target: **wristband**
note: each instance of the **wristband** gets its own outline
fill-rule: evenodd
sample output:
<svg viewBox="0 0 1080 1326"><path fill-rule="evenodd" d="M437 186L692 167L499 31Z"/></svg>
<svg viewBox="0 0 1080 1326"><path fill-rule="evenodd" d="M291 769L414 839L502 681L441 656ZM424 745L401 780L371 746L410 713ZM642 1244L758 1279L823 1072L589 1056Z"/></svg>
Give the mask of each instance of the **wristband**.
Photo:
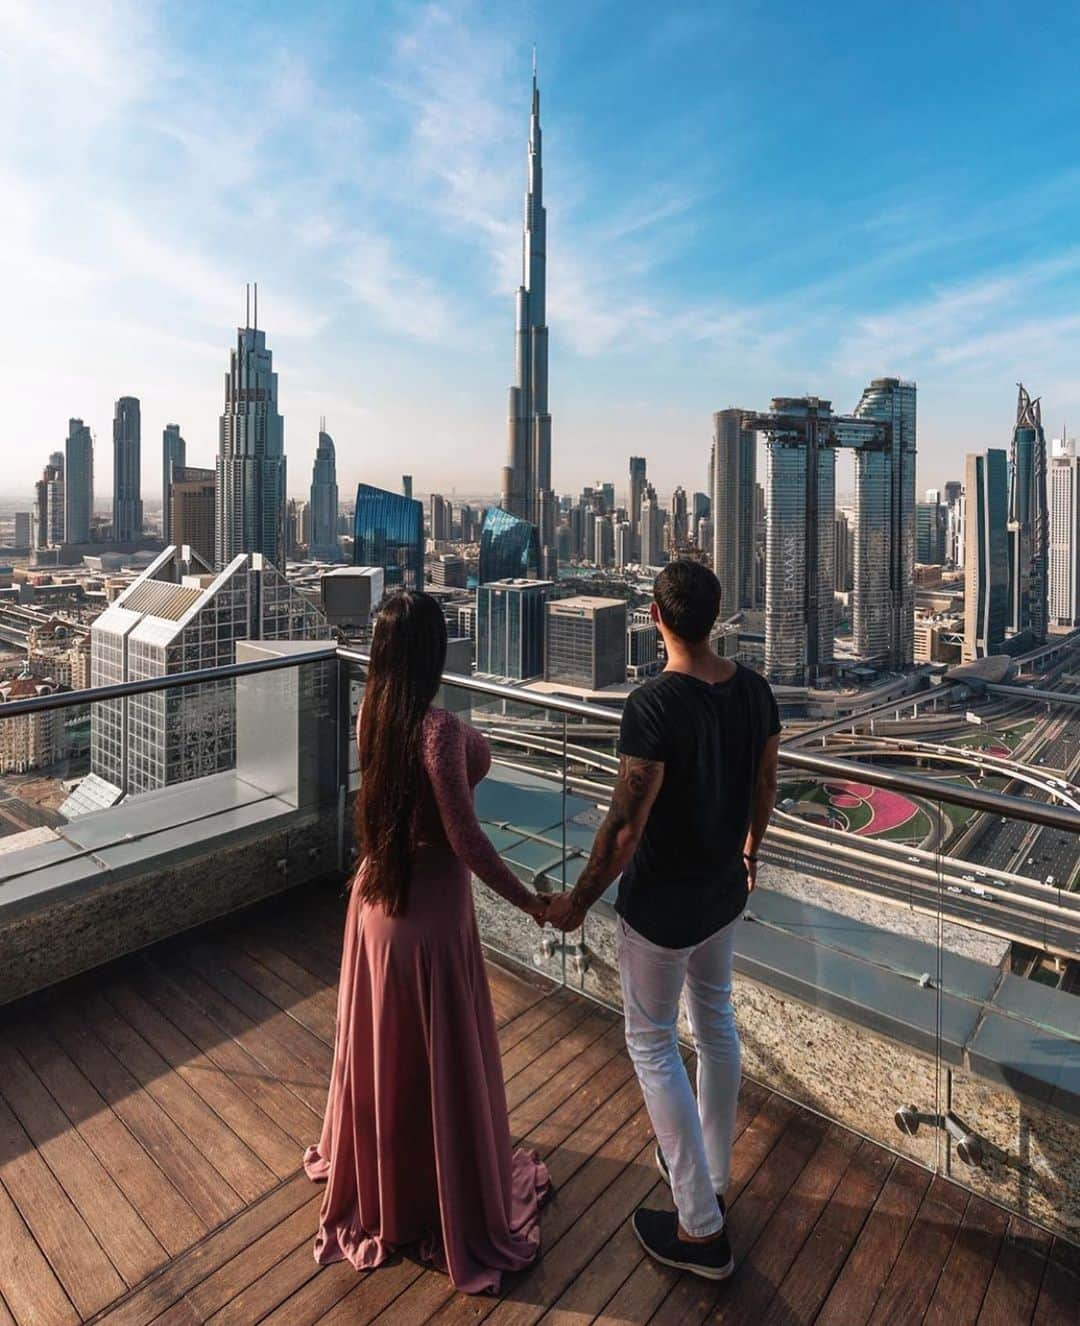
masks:
<svg viewBox="0 0 1080 1326"><path fill-rule="evenodd" d="M743 853L743 860L749 862L757 864L758 860L758 856L746 853Z"/></svg>

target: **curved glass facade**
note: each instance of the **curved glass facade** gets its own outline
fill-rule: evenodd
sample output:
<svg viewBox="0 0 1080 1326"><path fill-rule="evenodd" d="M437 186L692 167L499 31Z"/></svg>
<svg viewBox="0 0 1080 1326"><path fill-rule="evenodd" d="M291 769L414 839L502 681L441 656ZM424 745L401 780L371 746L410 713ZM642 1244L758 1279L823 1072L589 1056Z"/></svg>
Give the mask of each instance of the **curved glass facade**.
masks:
<svg viewBox="0 0 1080 1326"><path fill-rule="evenodd" d="M385 590L401 589L421 592L424 587L424 548L423 505L419 501L365 484L360 484L357 491L354 524L354 564L383 568Z"/></svg>
<svg viewBox="0 0 1080 1326"><path fill-rule="evenodd" d="M480 542L478 581L480 585L504 579L537 579L539 575L539 540L536 526L500 508L490 506L485 513Z"/></svg>

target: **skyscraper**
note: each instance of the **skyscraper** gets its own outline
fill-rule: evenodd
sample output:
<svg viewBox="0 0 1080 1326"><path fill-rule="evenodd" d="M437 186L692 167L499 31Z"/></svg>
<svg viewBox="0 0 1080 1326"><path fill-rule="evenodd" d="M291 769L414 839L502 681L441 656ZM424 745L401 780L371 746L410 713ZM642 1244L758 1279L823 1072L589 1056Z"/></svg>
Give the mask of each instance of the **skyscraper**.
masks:
<svg viewBox="0 0 1080 1326"><path fill-rule="evenodd" d="M93 440L89 429L80 418L69 419L69 431L65 446L63 477L64 487L64 542L71 544L89 543L93 508Z"/></svg>
<svg viewBox="0 0 1080 1326"><path fill-rule="evenodd" d="M663 532L664 526L663 513L660 507L656 491L652 485L647 485L642 498L640 512L640 561L643 566L661 566L665 560Z"/></svg>
<svg viewBox="0 0 1080 1326"><path fill-rule="evenodd" d="M916 562L922 564L941 564L946 560L947 510L937 499L937 490L932 490L935 500L928 500L916 504Z"/></svg>
<svg viewBox="0 0 1080 1326"><path fill-rule="evenodd" d="M641 555L640 536L641 504L644 495L647 479L647 458L631 456L629 463L629 518L632 535L632 557L640 561L644 560Z"/></svg>
<svg viewBox="0 0 1080 1326"><path fill-rule="evenodd" d="M856 476L852 621L856 654L862 660L885 668L901 669L912 665L914 656L914 594L916 455L916 384L895 378L873 379L853 412L858 419L879 421L890 426L887 447L858 447L855 459Z"/></svg>
<svg viewBox="0 0 1080 1326"><path fill-rule="evenodd" d="M835 525L835 450L824 443L832 424L831 402L814 397L773 399L775 426L768 430L767 465L766 619L765 664L768 677L779 684L812 685L832 666L834 645ZM718 449L716 472L725 468ZM714 508L714 521L723 519Z"/></svg>
<svg viewBox="0 0 1080 1326"><path fill-rule="evenodd" d="M354 513L354 565L382 568L384 572L384 586L387 592L396 589L422 591L424 586L424 513L421 501L365 484L359 484Z"/></svg>
<svg viewBox="0 0 1080 1326"><path fill-rule="evenodd" d="M1001 652L1005 640L1009 611L1008 482L1006 451L992 448L983 454L969 454L966 459L965 502L965 624L963 658L968 661Z"/></svg>
<svg viewBox="0 0 1080 1326"><path fill-rule="evenodd" d="M180 549L170 545L94 622L91 631L91 681L94 686L234 663L237 640L329 640L330 632L325 616L260 555L235 557L217 577L197 557L185 562ZM226 680L97 703L91 711L91 771L121 793L138 793L209 775L233 766L236 758L236 683Z"/></svg>
<svg viewBox="0 0 1080 1326"><path fill-rule="evenodd" d="M310 532L309 557L314 560L332 562L340 561L341 557L337 534L338 526L339 495L336 474L336 457L333 439L325 430L325 419L319 433L310 489Z"/></svg>
<svg viewBox="0 0 1080 1326"><path fill-rule="evenodd" d="M493 581L537 578L540 552L536 527L500 508L490 507L486 512L481 532L478 565L478 583L482 585Z"/></svg>
<svg viewBox="0 0 1080 1326"><path fill-rule="evenodd" d="M713 568L721 584L721 616L728 616L741 608L753 606L754 592L756 449L756 434L743 426L743 410L727 409L713 414L712 465L713 491L710 497L713 526Z"/></svg>
<svg viewBox="0 0 1080 1326"><path fill-rule="evenodd" d="M162 526L163 538L166 545L172 542L171 519L171 486L174 469L186 466L186 443L180 432L179 425L170 423L165 426L162 437ZM211 562L213 558L212 551L210 557Z"/></svg>
<svg viewBox="0 0 1080 1326"><path fill-rule="evenodd" d="M65 524L65 511L64 452L55 452L50 454L49 464L44 468L42 478L36 482L31 541L34 548L57 547L64 542Z"/></svg>
<svg viewBox="0 0 1080 1326"><path fill-rule="evenodd" d="M220 419L219 448L216 469L217 483L215 561L220 570L240 553L259 552L278 565L284 561L286 466L284 451L284 422L277 405L277 376L272 370L272 355L266 345L265 332L257 330L257 290L255 286L254 326L249 302L245 326L237 329L237 345L231 350L229 369L225 381L225 409Z"/></svg>
<svg viewBox="0 0 1080 1326"><path fill-rule="evenodd" d="M1049 485L1050 542L1049 547L1049 622L1056 626L1072 628L1080 625L1080 457L1075 439L1057 441L1050 463Z"/></svg>
<svg viewBox="0 0 1080 1326"><path fill-rule="evenodd" d="M549 603L547 609L544 680L591 691L626 681L627 609L624 600L585 596L576 596Z"/></svg>
<svg viewBox="0 0 1080 1326"><path fill-rule="evenodd" d="M544 675L545 606L553 583L549 581L507 579L479 585L477 598L476 673L517 682Z"/></svg>
<svg viewBox="0 0 1080 1326"><path fill-rule="evenodd" d="M1035 642L1045 641L1048 621L1048 557L1047 458L1039 398L1032 399L1022 384L1018 384L1018 403L1009 459L1009 508L1008 531L1009 559L1009 635L1028 633Z"/></svg>
<svg viewBox="0 0 1080 1326"><path fill-rule="evenodd" d="M169 526L173 536L173 542L179 549L187 545L199 559L208 565L213 563L215 540L215 509L216 497L215 472L210 469L174 465L171 471Z"/></svg>
<svg viewBox="0 0 1080 1326"><path fill-rule="evenodd" d="M684 488L680 485L674 489L671 500L669 537L670 547L673 553L684 546L689 542L689 512L687 496Z"/></svg>
<svg viewBox="0 0 1080 1326"><path fill-rule="evenodd" d="M435 541L446 541L450 539L452 530L452 509L451 504L442 494L432 493L429 498L429 527L431 539Z"/></svg>
<svg viewBox="0 0 1080 1326"><path fill-rule="evenodd" d="M504 510L537 526L543 573L554 576L556 568L555 534L556 500L551 488L551 418L548 408L548 329L546 325L546 212L543 202L542 175L542 142L539 118L539 94L534 60L528 158L528 182L525 202L522 253L522 281L516 297L515 381L509 392L508 461L503 470L501 504Z"/></svg>
<svg viewBox="0 0 1080 1326"><path fill-rule="evenodd" d="M140 539L143 528L143 506L141 498L141 415L139 399L132 397L122 397L116 400L113 425L113 503L112 536L114 542L125 543Z"/></svg>

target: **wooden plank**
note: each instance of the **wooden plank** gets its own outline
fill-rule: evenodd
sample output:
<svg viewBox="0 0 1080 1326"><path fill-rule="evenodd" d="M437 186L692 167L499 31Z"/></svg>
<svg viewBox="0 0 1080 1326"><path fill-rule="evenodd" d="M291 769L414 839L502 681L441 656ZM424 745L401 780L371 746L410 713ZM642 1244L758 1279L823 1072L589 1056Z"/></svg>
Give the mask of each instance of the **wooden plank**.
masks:
<svg viewBox="0 0 1080 1326"><path fill-rule="evenodd" d="M313 1255L314 1230L307 1230L302 1242L206 1320L216 1326L253 1326L319 1274L321 1270Z"/></svg>
<svg viewBox="0 0 1080 1326"><path fill-rule="evenodd" d="M953 1246L969 1200L968 1193L939 1175L932 1180L870 1318L871 1323L918 1323L922 1321L937 1285L938 1279Z"/></svg>
<svg viewBox="0 0 1080 1326"><path fill-rule="evenodd" d="M317 1319L319 1326L366 1326L379 1316L381 1326L390 1318L381 1315L393 1306L423 1273L422 1268L405 1259L379 1268L362 1279L358 1285L323 1316ZM292 1326L292 1318L285 1318L286 1326ZM424 1319L412 1318L413 1326Z"/></svg>
<svg viewBox="0 0 1080 1326"><path fill-rule="evenodd" d="M203 1322L229 1304L268 1270L304 1243L311 1266L315 1267L312 1250L317 1229L322 1193L317 1190L303 1205L272 1226L235 1256L187 1291L185 1296Z"/></svg>
<svg viewBox="0 0 1080 1326"><path fill-rule="evenodd" d="M174 1255L191 1245L208 1227L176 1187L73 1062L40 1027L25 1028L16 1041L19 1050L82 1137L169 1254Z"/></svg>
<svg viewBox="0 0 1080 1326"><path fill-rule="evenodd" d="M130 1286L143 1279L167 1259L168 1254L22 1056L10 1046L0 1042L0 1085L7 1101L40 1156L71 1199L126 1284Z"/></svg>
<svg viewBox="0 0 1080 1326"><path fill-rule="evenodd" d="M625 1053L620 1053L606 1063L582 1085L530 1130L522 1140L523 1144L535 1147L542 1155L547 1156L567 1137L595 1112L599 1110L619 1091L631 1092L629 1084L633 1076L633 1069Z"/></svg>
<svg viewBox="0 0 1080 1326"><path fill-rule="evenodd" d="M774 1298L781 1283L846 1172L860 1141L854 1134L837 1127L828 1127L792 1186L781 1195L772 1214L746 1255L738 1255L745 1244L746 1206L749 1192L735 1205L731 1240L740 1273L735 1294L719 1292L717 1305L710 1320L723 1323L759 1318ZM793 1171L799 1160L795 1155L785 1162ZM779 1145L774 1154L779 1158L783 1149ZM759 1173L766 1174L768 1161Z"/></svg>
<svg viewBox="0 0 1080 1326"><path fill-rule="evenodd" d="M124 1292L125 1284L54 1174L44 1161L4 1100L0 1098L0 1179L41 1250L47 1258L71 1301L84 1317L96 1312Z"/></svg>
<svg viewBox="0 0 1080 1326"><path fill-rule="evenodd" d="M359 1272L346 1260L319 1269L315 1277L284 1299L264 1318L262 1326L310 1326L319 1321L349 1294L368 1278L368 1272Z"/></svg>
<svg viewBox="0 0 1080 1326"><path fill-rule="evenodd" d="M512 1136L519 1137L528 1133L556 1110L606 1064L622 1052L624 1047L623 1026L618 1021L568 1064L550 1077L546 1083L510 1111L509 1117Z"/></svg>
<svg viewBox="0 0 1080 1326"><path fill-rule="evenodd" d="M584 1001L579 999L574 1001L511 1048L502 1052L502 1065L504 1080L508 1088L516 1075L526 1070L539 1057L570 1034L581 1023L589 1017L591 1007Z"/></svg>
<svg viewBox="0 0 1080 1326"><path fill-rule="evenodd" d="M546 1050L538 1054L535 1059L513 1077L507 1084L507 1105L511 1111L551 1081L559 1071L580 1058L586 1050L612 1028L612 1016L606 1012L597 1011L586 1017Z"/></svg>
<svg viewBox="0 0 1080 1326"><path fill-rule="evenodd" d="M327 1043L297 1021L275 1003L246 982L207 945L185 946L179 954L181 968L185 967L198 975L256 1024L285 1050L298 1066L303 1066L329 1079L332 1051ZM183 975L177 971L177 979L183 981Z"/></svg>
<svg viewBox="0 0 1080 1326"><path fill-rule="evenodd" d="M245 982L332 1050L335 1036L336 999L334 991L321 983L310 993L304 993L261 963L231 944L212 944L207 946L207 951L218 956L225 965Z"/></svg>
<svg viewBox="0 0 1080 1326"><path fill-rule="evenodd" d="M57 1041L184 1197L206 1228L213 1227L238 1210L242 1204L239 1197L182 1131L142 1087L122 1063L70 1010L61 1010L50 1018L49 1027Z"/></svg>
<svg viewBox="0 0 1080 1326"><path fill-rule="evenodd" d="M547 1021L575 1002L580 1003L571 992L565 989L557 989L521 1013L499 1029L498 1036L501 1054L505 1054Z"/></svg>
<svg viewBox="0 0 1080 1326"><path fill-rule="evenodd" d="M893 1156L882 1148L864 1140L860 1145L848 1169L795 1261L781 1282L777 1293L762 1319L761 1326L807 1326L814 1321L893 1167Z"/></svg>
<svg viewBox="0 0 1080 1326"><path fill-rule="evenodd" d="M642 1258L641 1248L629 1219L636 1204L654 1208L667 1202L668 1187L662 1180L656 1182L640 1199L622 1211L622 1217L608 1238L576 1273L542 1317L544 1326L578 1326L580 1322L593 1321L624 1285ZM558 1280L549 1285L550 1271L545 1276L545 1295L557 1293ZM663 1282L670 1288L676 1273L658 1267L664 1271ZM592 1223L600 1206L598 1202L582 1219ZM635 1315L622 1321L645 1321L645 1317ZM562 1243L578 1237L576 1228Z"/></svg>
<svg viewBox="0 0 1080 1326"><path fill-rule="evenodd" d="M230 1188L246 1202L251 1202L275 1185L277 1177L203 1099L102 995L95 995L83 1003L83 1019L132 1076L167 1115Z"/></svg>
<svg viewBox="0 0 1080 1326"><path fill-rule="evenodd" d="M165 979L155 980L149 970L141 969L135 974L133 985L146 1000L151 1003L243 1091L302 1149L321 1128L321 1113L308 1106L256 1060L233 1038L192 1002L183 997Z"/></svg>
<svg viewBox="0 0 1080 1326"><path fill-rule="evenodd" d="M169 1020L128 985L116 983L104 991L105 998L125 1021L147 1042L168 1066L246 1146L267 1170L280 1180L296 1172L300 1155L297 1143L263 1112L209 1057L204 1054Z"/></svg>
<svg viewBox="0 0 1080 1326"><path fill-rule="evenodd" d="M266 1022L253 1018L243 1011L219 989L173 956L158 959L158 969L179 996L188 1000L240 1045L274 1079L282 1083L321 1118L325 1107L329 1070L321 1066L313 1067L297 1061L288 1048L272 1035Z"/></svg>
<svg viewBox="0 0 1080 1326"><path fill-rule="evenodd" d="M51 1267L1 1183L0 1185L0 1249L4 1250L0 1262L0 1292L19 1326L72 1326L80 1321L80 1314L72 1304Z"/></svg>
<svg viewBox="0 0 1080 1326"><path fill-rule="evenodd" d="M906 1161L899 1160L895 1164L816 1320L822 1326L858 1326L867 1321L890 1273L930 1182L930 1173Z"/></svg>
<svg viewBox="0 0 1080 1326"><path fill-rule="evenodd" d="M215 1231L109 1311L102 1321L109 1326L144 1326L151 1321L157 1325L158 1316L180 1300L192 1289L242 1253L248 1247L301 1207L320 1195L320 1191L301 1174L277 1188ZM314 1220L311 1226L313 1238L315 1226Z"/></svg>
<svg viewBox="0 0 1080 1326"><path fill-rule="evenodd" d="M1034 1314L1042 1282L1044 1269L1051 1249L1051 1235L1014 1215L1009 1222L977 1321L979 1326L1012 1326L1029 1322Z"/></svg>
<svg viewBox="0 0 1080 1326"><path fill-rule="evenodd" d="M1080 1248L1055 1238L1048 1258L1033 1319L1033 1326L1075 1326L1080 1295Z"/></svg>
<svg viewBox="0 0 1080 1326"><path fill-rule="evenodd" d="M967 1326L976 1322L1008 1223L1007 1213L974 1195L970 1200L952 1248L946 1261L924 1319L927 1326Z"/></svg>

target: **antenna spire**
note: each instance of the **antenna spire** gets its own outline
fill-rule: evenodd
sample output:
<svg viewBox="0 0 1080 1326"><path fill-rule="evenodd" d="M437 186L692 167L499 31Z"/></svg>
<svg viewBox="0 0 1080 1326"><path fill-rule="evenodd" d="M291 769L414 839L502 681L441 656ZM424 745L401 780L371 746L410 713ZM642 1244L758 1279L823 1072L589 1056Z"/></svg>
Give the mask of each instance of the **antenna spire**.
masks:
<svg viewBox="0 0 1080 1326"><path fill-rule="evenodd" d="M245 328L250 327L250 296L251 292L250 287L250 283L246 283L246 301L245 324Z"/></svg>
<svg viewBox="0 0 1080 1326"><path fill-rule="evenodd" d="M254 284L254 321L253 330L257 330L258 322L258 286L256 281Z"/></svg>

